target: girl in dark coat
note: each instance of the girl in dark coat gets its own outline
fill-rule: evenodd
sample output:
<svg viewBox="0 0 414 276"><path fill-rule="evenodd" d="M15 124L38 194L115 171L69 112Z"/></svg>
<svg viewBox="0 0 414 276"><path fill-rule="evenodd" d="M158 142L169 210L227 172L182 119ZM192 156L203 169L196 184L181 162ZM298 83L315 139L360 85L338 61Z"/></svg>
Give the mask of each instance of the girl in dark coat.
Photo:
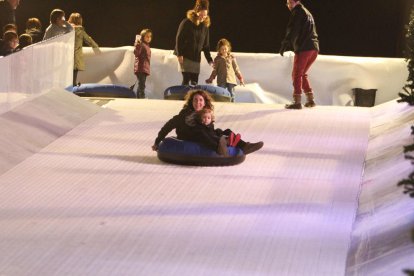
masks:
<svg viewBox="0 0 414 276"><path fill-rule="evenodd" d="M186 102L182 110L165 124L160 130L152 148L155 152L157 150L160 142L174 129L176 130L177 138L181 140L185 140L202 143L203 141L196 129L197 123L196 118L198 112L205 108L212 110L214 109L211 96L206 92L202 90L195 90L187 93L185 100ZM258 150L263 146L263 142L251 143L240 140L236 146L242 149L245 154L248 154ZM210 147L214 149L219 149L219 141L213 144Z"/></svg>
<svg viewBox="0 0 414 276"><path fill-rule="evenodd" d="M203 51L206 59L211 66L213 62L210 52L209 39L209 33L210 19L208 15L209 3L207 0L197 0L194 9L187 12L187 17L183 20L179 26L176 37L176 44L174 53L178 59L183 77L182 85L194 85L198 83L198 78L200 71L201 55L201 51Z"/></svg>
<svg viewBox="0 0 414 276"><path fill-rule="evenodd" d="M241 138L240 134L235 134L229 129L223 130L219 128L215 128L214 125L215 118L213 110L205 108L197 112L197 125L195 131L196 134L200 143L213 150L216 150L219 154L226 155L227 153L227 146L231 146L236 147Z"/></svg>
<svg viewBox="0 0 414 276"><path fill-rule="evenodd" d="M137 98L145 98L146 79L150 74L150 65L151 53L150 44L152 40L152 31L149 29L145 29L141 31L140 35L135 43L135 48L134 52L135 58L134 68L134 72L137 77L138 85Z"/></svg>

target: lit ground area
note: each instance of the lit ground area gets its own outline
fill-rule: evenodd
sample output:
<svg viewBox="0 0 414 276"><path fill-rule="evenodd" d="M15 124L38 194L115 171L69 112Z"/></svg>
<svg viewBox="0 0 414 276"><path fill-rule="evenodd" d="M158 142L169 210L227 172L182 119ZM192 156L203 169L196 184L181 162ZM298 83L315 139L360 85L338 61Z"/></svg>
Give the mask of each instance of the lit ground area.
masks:
<svg viewBox="0 0 414 276"><path fill-rule="evenodd" d="M359 256L352 265L357 266L354 271L347 270L347 260L355 221L358 214L358 201L363 181L364 165L369 145L373 113L367 108L321 106L300 111L285 110L282 105L216 103L217 127L234 129L247 141L265 141L263 149L249 155L241 165L227 167L198 167L171 165L159 161L151 147L158 131L165 122L179 111L184 102L175 101L120 99L100 103L102 109L96 113L96 105L71 95L73 102L82 102L85 117L80 123L0 175L0 275L333 275L358 274ZM53 132L58 126L52 116L43 122L45 132ZM57 90L54 98L57 102L63 93ZM16 139L30 140L29 135ZM59 108L59 117L66 112Z"/></svg>

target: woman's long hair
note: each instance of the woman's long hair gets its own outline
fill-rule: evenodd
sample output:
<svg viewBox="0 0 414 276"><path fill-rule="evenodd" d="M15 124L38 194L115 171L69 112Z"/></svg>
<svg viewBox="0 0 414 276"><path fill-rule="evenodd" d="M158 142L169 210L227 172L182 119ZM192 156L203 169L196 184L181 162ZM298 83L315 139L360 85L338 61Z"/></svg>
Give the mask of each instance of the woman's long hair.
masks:
<svg viewBox="0 0 414 276"><path fill-rule="evenodd" d="M69 18L68 22L77 26L82 26L83 24L83 19L81 15L82 14L76 13L72 13Z"/></svg>
<svg viewBox="0 0 414 276"><path fill-rule="evenodd" d="M208 108L209 109L214 110L214 107L212 103L213 101L212 97L205 91L203 90L192 90L187 93L184 99L185 101L183 108L186 109L188 108L193 110L193 102L194 96L199 95L200 95L204 98L205 104L204 108Z"/></svg>

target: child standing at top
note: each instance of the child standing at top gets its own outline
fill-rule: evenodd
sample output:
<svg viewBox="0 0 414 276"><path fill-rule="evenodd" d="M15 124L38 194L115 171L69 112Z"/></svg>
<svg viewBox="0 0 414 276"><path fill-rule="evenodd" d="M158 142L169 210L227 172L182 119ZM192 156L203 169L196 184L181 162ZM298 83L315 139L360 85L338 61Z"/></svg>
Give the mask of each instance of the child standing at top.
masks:
<svg viewBox="0 0 414 276"><path fill-rule="evenodd" d="M73 83L73 86L80 85L77 81L78 72L85 70L85 63L83 55L83 46L85 42L87 44L94 49L99 49L98 45L86 32L83 26L83 17L78 13L72 13L69 18L68 23L70 23L75 31L74 57Z"/></svg>
<svg viewBox="0 0 414 276"><path fill-rule="evenodd" d="M152 31L149 29L145 29L140 32L140 35L137 35L137 38L135 42L135 48L134 52L135 58L134 68L134 72L137 77L138 86L137 93L137 98L145 98L145 87L146 79L150 74L150 65L151 53L150 44L152 40Z"/></svg>
<svg viewBox="0 0 414 276"><path fill-rule="evenodd" d="M243 77L240 71L235 58L231 53L231 46L230 42L226 39L220 39L217 45L217 56L214 60L214 69L206 83L211 83L217 75L217 85L221 87L226 88L230 93L232 98L231 101L234 102L234 89L237 85L236 76L239 81L241 85L244 85Z"/></svg>
<svg viewBox="0 0 414 276"><path fill-rule="evenodd" d="M197 124L194 131L199 141L207 147L214 150L221 155L227 156L227 146L231 146L236 147L241 138L240 134L235 134L229 129L223 130L219 128L214 129L214 113L212 109L205 108L197 112L196 116L196 120ZM219 146L215 148L217 144Z"/></svg>

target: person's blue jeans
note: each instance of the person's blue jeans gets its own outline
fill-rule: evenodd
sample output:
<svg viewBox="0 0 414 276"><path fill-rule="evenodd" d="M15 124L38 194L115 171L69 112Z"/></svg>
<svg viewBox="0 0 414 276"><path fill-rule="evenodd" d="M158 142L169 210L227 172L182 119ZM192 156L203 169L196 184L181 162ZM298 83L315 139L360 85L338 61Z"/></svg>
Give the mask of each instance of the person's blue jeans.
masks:
<svg viewBox="0 0 414 276"><path fill-rule="evenodd" d="M234 91L236 86L235 84L227 83L224 85L220 87L226 88L230 93L231 97L231 102L234 102Z"/></svg>

